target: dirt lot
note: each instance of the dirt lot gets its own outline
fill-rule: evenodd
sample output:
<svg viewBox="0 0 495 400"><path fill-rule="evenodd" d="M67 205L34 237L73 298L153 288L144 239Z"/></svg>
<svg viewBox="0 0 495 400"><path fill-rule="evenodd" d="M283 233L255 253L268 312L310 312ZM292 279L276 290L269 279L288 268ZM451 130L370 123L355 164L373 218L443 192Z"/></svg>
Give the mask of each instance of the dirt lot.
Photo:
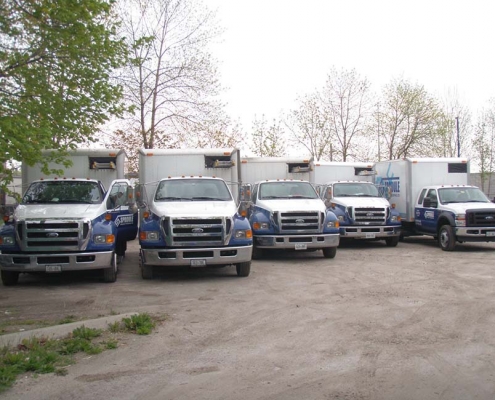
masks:
<svg viewBox="0 0 495 400"><path fill-rule="evenodd" d="M249 278L237 278L234 267L218 270L170 271L151 281L143 281L139 274L136 243L132 243L115 284L100 283L97 276L21 277L19 286L12 288L0 287L0 325L5 326L23 320L57 321L69 315L87 318L132 311L168 314L167 320L150 336L133 336L117 349L82 359L70 368L67 376L46 375L21 379L16 386L1 396L6 399L215 399L339 399L397 399L493 400L495 396L495 245L467 244L450 253L442 252L431 238L402 241L397 248L388 248L381 242L348 245L339 249L335 260L324 259L320 253L289 253L254 262Z"/></svg>

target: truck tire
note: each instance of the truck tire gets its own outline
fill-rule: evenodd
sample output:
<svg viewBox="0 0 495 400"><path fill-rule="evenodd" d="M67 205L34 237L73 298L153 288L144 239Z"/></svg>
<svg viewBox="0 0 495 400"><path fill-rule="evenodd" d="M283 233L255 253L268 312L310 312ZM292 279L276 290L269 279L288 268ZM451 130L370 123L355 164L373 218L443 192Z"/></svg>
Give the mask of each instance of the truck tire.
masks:
<svg viewBox="0 0 495 400"><path fill-rule="evenodd" d="M258 247L253 241L252 255L252 259L256 259L254 260L261 259L263 256L264 251L263 249Z"/></svg>
<svg viewBox="0 0 495 400"><path fill-rule="evenodd" d="M141 270L141 273L142 279L148 280L153 279L153 266L145 265L143 264L141 255L140 253L139 260L139 266Z"/></svg>
<svg viewBox="0 0 495 400"><path fill-rule="evenodd" d="M1 272L1 276L2 282L4 286L14 286L18 283L19 273L20 272L12 271L6 271L2 270Z"/></svg>
<svg viewBox="0 0 495 400"><path fill-rule="evenodd" d="M105 268L103 271L103 275L104 282L108 283L112 283L116 281L117 277L117 257L116 253L113 253L112 258L111 264L109 268Z"/></svg>
<svg viewBox="0 0 495 400"><path fill-rule="evenodd" d="M335 258L337 250L337 247L327 247L329 248L324 248L322 249L324 257L326 258L330 258L331 259Z"/></svg>
<svg viewBox="0 0 495 400"><path fill-rule="evenodd" d="M444 225L440 227L438 238L438 242L440 247L443 251L453 251L455 247L456 241L453 229L450 225Z"/></svg>
<svg viewBox="0 0 495 400"><path fill-rule="evenodd" d="M385 239L386 245L389 247L396 247L398 244L400 240L400 236L396 236L394 237L390 237Z"/></svg>
<svg viewBox="0 0 495 400"><path fill-rule="evenodd" d="M237 274L239 277L245 277L249 276L250 272L251 262L244 262L242 263L236 264L236 268Z"/></svg>

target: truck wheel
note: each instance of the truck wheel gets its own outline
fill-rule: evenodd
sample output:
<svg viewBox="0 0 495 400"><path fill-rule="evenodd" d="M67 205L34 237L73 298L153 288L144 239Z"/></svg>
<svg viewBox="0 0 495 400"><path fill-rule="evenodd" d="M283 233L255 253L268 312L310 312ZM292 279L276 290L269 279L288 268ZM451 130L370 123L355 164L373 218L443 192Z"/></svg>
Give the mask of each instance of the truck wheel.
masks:
<svg viewBox="0 0 495 400"><path fill-rule="evenodd" d="M143 263L141 254L140 252L139 261L139 266L141 270L142 279L149 280L149 279L153 279L153 266L145 265Z"/></svg>
<svg viewBox="0 0 495 400"><path fill-rule="evenodd" d="M2 282L4 286L13 286L17 284L19 276L19 272L13 271L6 271L2 270L1 272L1 276Z"/></svg>
<svg viewBox="0 0 495 400"><path fill-rule="evenodd" d="M236 264L236 268L237 274L239 277L245 277L249 276L250 272L251 262L244 262L242 263Z"/></svg>
<svg viewBox="0 0 495 400"><path fill-rule="evenodd" d="M386 245L389 247L396 247L398 244L400 240L400 236L396 236L394 237L390 237L385 239Z"/></svg>
<svg viewBox="0 0 495 400"><path fill-rule="evenodd" d="M442 225L439 231L438 240L439 245L443 251L453 251L455 247L455 234L454 236L453 228L449 225Z"/></svg>
<svg viewBox="0 0 495 400"><path fill-rule="evenodd" d="M322 249L324 257L327 258L333 259L336 255L337 249L337 247L327 247L329 248L324 248Z"/></svg>
<svg viewBox="0 0 495 400"><path fill-rule="evenodd" d="M117 277L117 257L116 253L113 253L112 258L111 265L110 267L103 270L104 274L104 282L108 283L112 283L116 281Z"/></svg>
<svg viewBox="0 0 495 400"><path fill-rule="evenodd" d="M260 249L253 241L252 255L252 259L256 259L254 260L261 259L263 256L264 251L261 247Z"/></svg>

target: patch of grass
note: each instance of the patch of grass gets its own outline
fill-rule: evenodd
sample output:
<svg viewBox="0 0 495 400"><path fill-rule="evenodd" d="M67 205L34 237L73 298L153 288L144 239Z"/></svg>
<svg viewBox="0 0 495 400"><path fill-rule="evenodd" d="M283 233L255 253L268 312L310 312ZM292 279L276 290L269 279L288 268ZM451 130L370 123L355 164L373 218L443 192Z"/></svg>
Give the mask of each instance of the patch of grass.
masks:
<svg viewBox="0 0 495 400"><path fill-rule="evenodd" d="M66 324L70 323L75 322L77 321L77 317L73 315L68 315L59 321L58 324Z"/></svg>
<svg viewBox="0 0 495 400"><path fill-rule="evenodd" d="M68 371L65 367L73 362L72 355L81 352L88 354L97 354L107 349L116 349L119 343L114 337L97 343L97 339L102 336L103 330L90 328L83 325L73 330L71 334L61 340L41 338L34 338L26 339L15 348L0 348L0 393L11 387L14 383L18 375L28 372L39 374L54 373L60 376L68 375ZM150 334L157 321L161 321L160 317L152 317L148 314L138 314L109 325L109 332L131 332L143 335Z"/></svg>
<svg viewBox="0 0 495 400"><path fill-rule="evenodd" d="M123 322L126 330L129 331L134 332L140 335L145 335L150 334L155 326L155 322L149 314L145 313L133 315L128 318L123 318Z"/></svg>

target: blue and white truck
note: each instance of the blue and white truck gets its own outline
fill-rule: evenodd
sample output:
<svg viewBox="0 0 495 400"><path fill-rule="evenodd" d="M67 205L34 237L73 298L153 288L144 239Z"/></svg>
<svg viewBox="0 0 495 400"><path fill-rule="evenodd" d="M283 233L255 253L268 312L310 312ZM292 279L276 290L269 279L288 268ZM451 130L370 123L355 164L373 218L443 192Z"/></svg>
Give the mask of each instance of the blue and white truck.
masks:
<svg viewBox="0 0 495 400"><path fill-rule="evenodd" d="M380 188L373 184L374 172L372 163L356 162L320 162L313 162L310 174L310 179L317 189L328 210L332 211L338 217L340 229L341 242L349 239L384 240L388 246L395 247L399 242L401 231L401 225L399 213L391 203L385 197Z"/></svg>
<svg viewBox="0 0 495 400"><path fill-rule="evenodd" d="M65 171L62 176L44 175L40 165L22 164L22 182L27 188L23 194L22 199L12 214L5 217L5 223L0 229L0 264L2 283L7 286L16 285L21 273L60 273L66 271L98 269L103 270L104 282L114 282L117 277L118 262L124 257L128 241L135 239L137 232L137 215L132 196L133 192L129 181L124 178L125 151L116 149L79 149L69 153L66 158L72 162L72 166L68 167L52 163L48 168Z"/></svg>
<svg viewBox="0 0 495 400"><path fill-rule="evenodd" d="M185 149L179 150L139 149L139 190L136 194L140 211L139 239L140 243L140 266L143 279L153 279L154 269L181 266L193 268L226 266L235 265L238 276L244 277L250 274L252 251L252 232L248 219L240 213L236 199L238 193L239 149Z"/></svg>
<svg viewBox="0 0 495 400"><path fill-rule="evenodd" d="M395 203L401 217L402 227L404 236L413 235L428 235L436 239L441 249L445 251L454 251L457 242L495 242L495 206L480 189L474 186L468 185L469 169L469 160L465 158L407 158L399 160L377 162L374 166L376 172L375 183L388 187L391 194L391 202Z"/></svg>
<svg viewBox="0 0 495 400"><path fill-rule="evenodd" d="M326 209L325 205L316 192L312 184L308 181L310 170L310 159L287 158L281 157L247 157L241 159L241 170L243 183L242 190L243 206L246 210L253 230L253 258L261 258L264 252L270 250L284 250L305 251L322 250L324 257L329 258L335 258L339 241L339 221L333 212Z"/></svg>

